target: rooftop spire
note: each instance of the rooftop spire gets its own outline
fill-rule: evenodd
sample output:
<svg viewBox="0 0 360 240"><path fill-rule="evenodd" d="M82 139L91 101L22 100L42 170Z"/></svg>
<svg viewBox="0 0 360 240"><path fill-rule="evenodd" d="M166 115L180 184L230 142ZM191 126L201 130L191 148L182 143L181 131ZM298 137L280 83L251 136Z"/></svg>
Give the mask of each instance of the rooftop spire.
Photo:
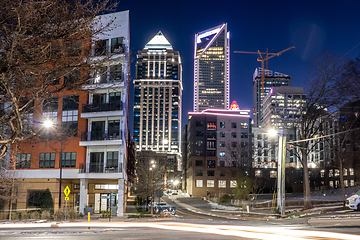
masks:
<svg viewBox="0 0 360 240"><path fill-rule="evenodd" d="M161 49L165 48L168 49L172 49L172 46L160 30L145 46L145 49Z"/></svg>

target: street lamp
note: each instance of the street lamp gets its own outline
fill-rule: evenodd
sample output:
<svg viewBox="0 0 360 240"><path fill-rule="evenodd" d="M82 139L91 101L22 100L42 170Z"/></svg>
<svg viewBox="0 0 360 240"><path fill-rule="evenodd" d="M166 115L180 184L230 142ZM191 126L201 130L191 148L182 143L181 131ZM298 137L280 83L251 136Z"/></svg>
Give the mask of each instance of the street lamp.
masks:
<svg viewBox="0 0 360 240"><path fill-rule="evenodd" d="M62 182L62 161L63 143L63 138L61 135L60 140L61 145L60 148L59 166L60 171L59 184L59 210L61 207L61 196L62 190L61 192ZM52 128L54 124L51 120L48 119L43 122L44 127L48 129Z"/></svg>
<svg viewBox="0 0 360 240"><path fill-rule="evenodd" d="M270 129L268 132L269 136L273 136L273 137L277 135L279 136L278 141L279 141L278 154L278 168L277 174L278 172L277 185L277 202L281 216L285 216L285 169L286 147L286 136L284 133L284 129L279 129L278 133L275 129Z"/></svg>
<svg viewBox="0 0 360 240"><path fill-rule="evenodd" d="M150 168L149 169L151 172L151 177L149 176L150 178L151 188L150 192L151 190L151 214L153 214L153 204L154 200L153 202L154 196L154 183L153 183L154 181L153 180L154 174L152 170L155 169L156 165L155 166L155 161L153 160L152 159L151 164L152 164Z"/></svg>

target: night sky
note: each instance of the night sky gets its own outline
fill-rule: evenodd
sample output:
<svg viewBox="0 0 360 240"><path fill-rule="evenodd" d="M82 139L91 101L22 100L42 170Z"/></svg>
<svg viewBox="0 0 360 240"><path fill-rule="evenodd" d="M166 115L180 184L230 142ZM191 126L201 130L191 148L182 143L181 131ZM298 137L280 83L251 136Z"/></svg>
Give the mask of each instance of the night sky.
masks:
<svg viewBox="0 0 360 240"><path fill-rule="evenodd" d="M337 0L303 0L299 1L283 0L266 1L262 0L230 0L216 1L180 0L176 1L150 0L125 0L119 2L118 11L130 10L130 47L132 52L131 81L135 78L136 51L143 49L146 44L160 29L172 45L174 50L179 51L182 59L183 71L183 93L182 126L188 122L188 112L193 110L193 70L194 34L223 23L228 23L228 31L230 31L230 102L235 100L241 109L252 109L252 77L256 67L260 67L261 63L256 61L257 55L232 53L236 51L262 51L277 52L292 46L297 47L284 53L279 57L275 57L269 60L269 69L290 75L293 87L302 87L309 74L310 59L315 55L322 51L330 49L337 55L353 59L359 56L360 48L360 0L354 0L341 1ZM130 92L130 129L132 134L133 83Z"/></svg>

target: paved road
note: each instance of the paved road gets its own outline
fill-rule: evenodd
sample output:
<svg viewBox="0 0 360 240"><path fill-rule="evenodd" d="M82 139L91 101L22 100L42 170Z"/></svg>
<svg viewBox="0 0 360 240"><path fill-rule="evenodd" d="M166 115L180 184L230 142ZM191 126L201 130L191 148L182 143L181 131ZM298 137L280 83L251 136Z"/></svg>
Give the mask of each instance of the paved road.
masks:
<svg viewBox="0 0 360 240"><path fill-rule="evenodd" d="M213 213L211 207L208 203L197 198L170 199L168 196L164 196L162 200L177 207L177 217L170 219L133 219L121 218L115 219L111 222L100 220L93 221L93 225L91 230L86 229L87 223L83 220L76 223L61 223L50 228L22 228L10 229L5 223L0 228L0 239L70 239L102 240L107 239L170 239L174 240L193 239L284 239L360 239L360 234L359 227L345 227L338 224L339 218L344 218L351 223L360 223L360 212L348 211L340 211L319 215L311 215L300 218L288 219L276 219L260 217L256 218L252 217L240 217L240 219L235 219L227 213L220 216L208 215ZM352 219L346 219L347 216L352 216ZM327 226L332 222L331 227Z"/></svg>
<svg viewBox="0 0 360 240"><path fill-rule="evenodd" d="M159 240L166 239L178 240L191 239L196 239L203 240L201 239L217 240L221 238L225 240L246 239L232 236L221 236L212 234L177 231L147 228L97 228L89 230L85 228L79 228L75 229L71 228L61 229L48 228L46 229L24 229L7 231L3 230L0 231L0 240L11 240L46 239L50 239L89 240L105 240L109 239L134 240L140 240L155 239Z"/></svg>
<svg viewBox="0 0 360 240"><path fill-rule="evenodd" d="M176 206L176 214L180 219L189 220L203 220L204 222L213 221L213 220L218 221L228 221L228 219L226 218L218 217L214 215L212 215L204 214L198 211L191 211L182 205L180 205L176 203L167 196L162 196L162 200L168 204L174 206ZM208 209L209 213L211 211L211 207L204 200L204 205L203 205L201 210L204 210L204 208ZM199 206L195 205L197 208L201 208ZM191 205L194 206L194 205L195 204Z"/></svg>

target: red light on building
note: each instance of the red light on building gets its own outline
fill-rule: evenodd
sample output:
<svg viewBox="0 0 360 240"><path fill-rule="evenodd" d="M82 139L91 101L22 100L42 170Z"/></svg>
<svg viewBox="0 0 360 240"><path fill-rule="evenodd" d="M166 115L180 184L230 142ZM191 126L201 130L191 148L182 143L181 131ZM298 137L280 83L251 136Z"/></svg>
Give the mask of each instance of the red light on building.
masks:
<svg viewBox="0 0 360 240"><path fill-rule="evenodd" d="M239 110L239 107L237 103L235 102L237 101L232 101L232 104L230 106L230 110Z"/></svg>

